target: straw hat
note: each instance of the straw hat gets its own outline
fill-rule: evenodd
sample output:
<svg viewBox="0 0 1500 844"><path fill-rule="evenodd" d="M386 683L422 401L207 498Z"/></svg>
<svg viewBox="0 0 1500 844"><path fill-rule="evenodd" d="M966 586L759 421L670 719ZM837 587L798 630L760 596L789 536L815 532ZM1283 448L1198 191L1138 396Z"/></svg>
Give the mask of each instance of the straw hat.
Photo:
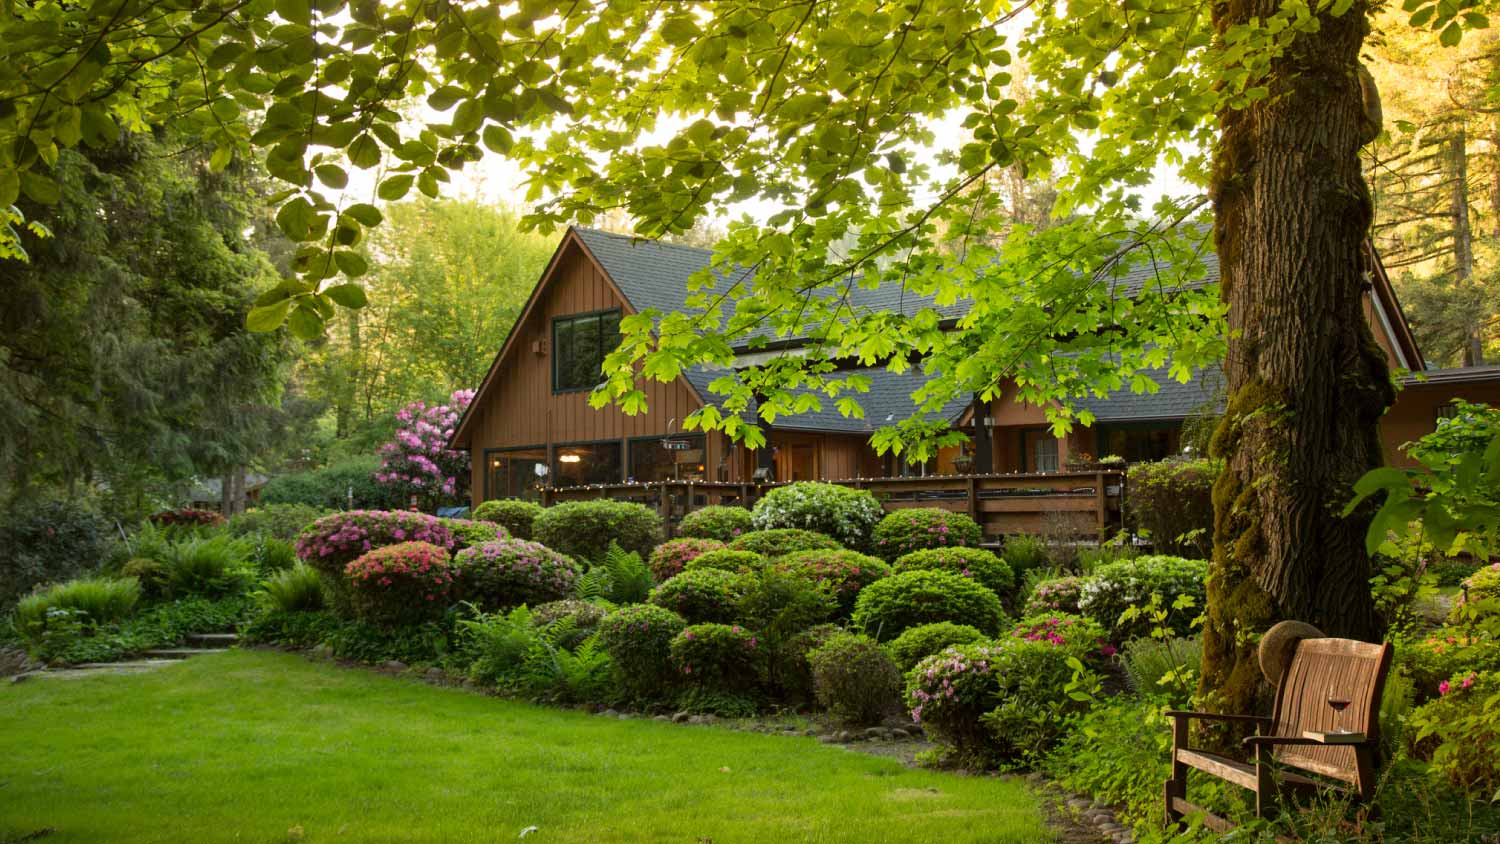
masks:
<svg viewBox="0 0 1500 844"><path fill-rule="evenodd" d="M1258 659L1263 674L1272 685L1276 685L1289 665L1297 642L1302 639L1323 638L1325 634L1311 625L1303 622L1288 620L1276 624L1263 635L1259 644Z"/></svg>

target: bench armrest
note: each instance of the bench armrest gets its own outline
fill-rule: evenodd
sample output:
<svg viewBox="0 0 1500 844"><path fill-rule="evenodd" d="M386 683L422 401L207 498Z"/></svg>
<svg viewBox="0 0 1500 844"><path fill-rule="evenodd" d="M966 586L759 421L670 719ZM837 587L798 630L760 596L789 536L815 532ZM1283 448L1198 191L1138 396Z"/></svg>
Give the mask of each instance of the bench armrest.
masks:
<svg viewBox="0 0 1500 844"><path fill-rule="evenodd" d="M1175 719L1187 718L1192 719L1250 723L1258 725L1268 725L1272 723L1272 719L1267 717L1248 715L1224 714L1177 710L1167 710L1164 714Z"/></svg>
<svg viewBox="0 0 1500 844"><path fill-rule="evenodd" d="M1259 745L1268 746L1336 746L1313 739L1304 737L1272 736L1251 736L1243 739L1242 744L1247 748Z"/></svg>

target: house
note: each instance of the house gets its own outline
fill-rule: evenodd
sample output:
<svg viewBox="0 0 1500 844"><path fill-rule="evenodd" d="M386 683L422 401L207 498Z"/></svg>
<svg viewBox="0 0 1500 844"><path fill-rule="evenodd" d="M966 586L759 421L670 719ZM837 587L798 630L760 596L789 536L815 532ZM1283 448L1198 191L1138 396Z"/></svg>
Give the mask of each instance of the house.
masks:
<svg viewBox="0 0 1500 844"><path fill-rule="evenodd" d="M600 380L601 358L615 346L620 318L643 309L682 310L689 276L709 263L711 251L576 227L568 229L455 431L452 444L473 454L472 500L536 496L538 487L675 480L745 482L769 474L778 480L877 478L908 474L1055 473L1084 456L1117 455L1131 461L1158 459L1180 452L1183 421L1222 406L1222 373L1207 370L1184 385L1159 373L1160 391L1147 396L1126 391L1076 402L1094 414L1095 424L1060 438L1053 436L1043 408L1017 402L1007 390L985 406L956 401L942 411L945 417L976 440L974 449L946 449L925 467L875 454L868 441L874 429L911 414L910 393L922 383L920 373L895 374L883 369L868 370L872 390L860 397L865 419L846 418L832 409L779 419L767 430L769 447L753 452L717 433L685 432L682 420L713 397L707 385L722 373L699 367L670 383L645 382L651 412L631 417L612 406L592 409L587 396ZM1366 295L1366 316L1395 370L1412 372L1381 428L1390 461L1405 462L1399 446L1431 430L1451 399L1500 401L1500 366L1424 372L1425 364L1383 268L1371 252L1373 287ZM923 304L882 289L855 291L858 307L915 310ZM1204 284L1218 281L1218 264L1210 255ZM1136 270L1143 278L1153 271L1147 265ZM743 352L742 361L766 353Z"/></svg>

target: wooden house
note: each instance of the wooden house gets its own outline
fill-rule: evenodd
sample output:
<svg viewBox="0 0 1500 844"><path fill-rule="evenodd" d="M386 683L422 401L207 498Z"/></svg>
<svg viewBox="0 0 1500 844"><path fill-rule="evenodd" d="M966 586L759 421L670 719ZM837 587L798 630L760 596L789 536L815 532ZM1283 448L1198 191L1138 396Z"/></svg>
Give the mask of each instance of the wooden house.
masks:
<svg viewBox="0 0 1500 844"><path fill-rule="evenodd" d="M1052 435L1043 408L1016 402L1007 390L987 405L959 401L944 409L945 416L975 440L974 448L944 450L930 465L915 467L876 454L867 441L876 427L904 419L912 410L910 395L923 376L869 369L872 391L860 397L866 419L847 419L832 409L778 420L768 430L769 448L753 452L717 433L686 432L682 420L712 397L707 385L721 373L699 367L670 383L644 381L650 412L632 417L611 406L594 410L587 399L600 379L601 358L616 345L620 318L651 307L666 312L683 309L689 275L710 263L711 251L574 227L565 234L455 432L453 445L473 453L472 500L536 496L539 488L656 481L743 482L769 474L777 480L876 478L921 474L1058 472L1082 456L1118 455L1129 461L1158 459L1180 453L1183 421L1222 404L1222 373L1207 370L1185 385L1158 373L1161 390L1149 396L1123 392L1076 402L1093 413L1097 422L1060 439ZM1475 401L1500 401L1500 366L1424 372L1425 364L1385 273L1372 252L1372 286L1366 297L1366 315L1393 368L1410 372L1382 430L1391 462L1405 462L1399 446L1430 430L1455 396ZM919 306L889 290L858 290L861 307L880 309ZM1153 272L1144 266L1120 281L1126 292ZM1218 263L1209 255L1205 285L1218 281ZM743 352L747 363L760 353Z"/></svg>

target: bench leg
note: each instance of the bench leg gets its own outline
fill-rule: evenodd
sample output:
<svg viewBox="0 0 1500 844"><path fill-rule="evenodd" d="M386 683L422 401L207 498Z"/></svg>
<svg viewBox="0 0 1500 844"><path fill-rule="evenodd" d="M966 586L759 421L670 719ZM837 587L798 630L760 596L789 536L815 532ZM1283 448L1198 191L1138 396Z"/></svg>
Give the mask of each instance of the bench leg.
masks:
<svg viewBox="0 0 1500 844"><path fill-rule="evenodd" d="M1277 787L1270 764L1271 756L1269 749L1257 744L1255 754L1255 767L1257 780L1256 793L1256 816L1263 819L1273 818L1277 813Z"/></svg>
<svg viewBox="0 0 1500 844"><path fill-rule="evenodd" d="M1175 808L1174 799L1185 799L1186 793L1186 783L1185 779L1172 778L1165 781L1164 785L1165 819L1165 826L1169 829L1180 828L1182 824L1183 814Z"/></svg>

